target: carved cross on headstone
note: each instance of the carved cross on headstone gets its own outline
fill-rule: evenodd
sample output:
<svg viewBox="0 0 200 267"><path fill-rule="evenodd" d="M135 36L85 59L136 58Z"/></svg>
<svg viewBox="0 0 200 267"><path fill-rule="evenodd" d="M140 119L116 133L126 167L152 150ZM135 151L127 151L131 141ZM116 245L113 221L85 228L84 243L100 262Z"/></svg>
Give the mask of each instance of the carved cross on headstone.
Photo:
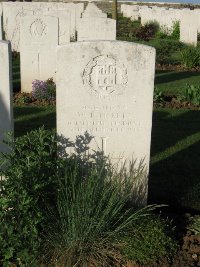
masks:
<svg viewBox="0 0 200 267"><path fill-rule="evenodd" d="M101 149L104 153L105 155L107 151L106 152L107 148L107 141L109 137L101 137L101 141L102 141L101 145L102 145Z"/></svg>

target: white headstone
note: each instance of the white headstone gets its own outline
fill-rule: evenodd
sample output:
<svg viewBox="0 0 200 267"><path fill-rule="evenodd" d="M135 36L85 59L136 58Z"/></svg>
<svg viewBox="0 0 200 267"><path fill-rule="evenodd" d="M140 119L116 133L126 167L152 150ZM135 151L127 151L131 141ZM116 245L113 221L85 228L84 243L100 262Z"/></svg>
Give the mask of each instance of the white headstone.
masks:
<svg viewBox="0 0 200 267"><path fill-rule="evenodd" d="M14 2L16 3L8 2L3 2L3 26L5 33L5 39L10 41L11 42L12 50L15 51L20 52L20 22L21 18L27 15L33 15L33 10L23 7L23 3L21 2Z"/></svg>
<svg viewBox="0 0 200 267"><path fill-rule="evenodd" d="M81 17L80 22L78 27L77 36L78 41L93 40L116 40L116 20L112 19L104 18L82 18Z"/></svg>
<svg viewBox="0 0 200 267"><path fill-rule="evenodd" d="M76 135L82 135L85 131L94 136L92 146L93 150L102 149L106 155L110 155L113 163L127 161L134 159L140 160L144 159L148 170L150 151L152 119L154 78L155 68L155 49L144 45L133 43L118 41L95 41L91 42L78 42L58 47L57 64L57 130L58 134L75 141ZM147 176L145 182L147 185Z"/></svg>
<svg viewBox="0 0 200 267"><path fill-rule="evenodd" d="M31 15L42 16L48 12L57 12L60 10L67 13L68 11L70 14L70 35L71 39L75 40L76 34L77 25L82 11L83 13L83 3L73 4L75 3L68 3L46 2L3 2L2 7L3 5L3 22L5 33L6 40L11 40L12 50L20 52L20 21L22 17ZM0 12L1 14L1 7ZM67 25L68 28L68 22Z"/></svg>
<svg viewBox="0 0 200 267"><path fill-rule="evenodd" d="M82 14L82 18L93 18L91 17L100 18L107 18L107 14L102 12L94 3L88 3L88 4L85 10Z"/></svg>
<svg viewBox="0 0 200 267"><path fill-rule="evenodd" d="M12 77L11 56L11 50L10 43L5 41L0 41L0 77L1 80L0 85L0 152L5 152L9 151L5 144L2 144L2 142L5 138L7 133L13 131L13 119L12 98Z"/></svg>
<svg viewBox="0 0 200 267"><path fill-rule="evenodd" d="M78 3L75 5L76 9L76 30L77 30L79 23L79 21L84 10L84 3Z"/></svg>
<svg viewBox="0 0 200 267"><path fill-rule="evenodd" d="M197 15L197 18L198 22L197 20L198 28L198 33L200 33L200 9L196 9L194 10Z"/></svg>
<svg viewBox="0 0 200 267"><path fill-rule="evenodd" d="M140 7L140 11L139 11L141 18L141 24L143 25L150 22L157 22L160 26L162 31L164 31L168 34L171 34L175 23L180 21L180 12L182 12L178 9L177 9L162 7L153 6L152 8L143 6L145 7Z"/></svg>
<svg viewBox="0 0 200 267"><path fill-rule="evenodd" d="M67 10L57 10L53 11L49 11L43 14L43 15L54 16L58 18L59 24L59 45L62 45L70 42L70 29L71 15L69 11Z"/></svg>
<svg viewBox="0 0 200 267"><path fill-rule="evenodd" d="M154 21L154 19L152 15L152 9L146 6L142 6L140 9L140 12L139 12L141 19L141 24L144 25L149 22L152 21Z"/></svg>
<svg viewBox="0 0 200 267"><path fill-rule="evenodd" d="M76 4L72 3L58 3L57 8L59 10L64 10L69 12L70 14L70 36L72 40L75 40L76 34Z"/></svg>
<svg viewBox="0 0 200 267"><path fill-rule="evenodd" d="M32 88L32 81L36 79L45 80L52 77L55 79L56 65L56 48L58 44L58 18L54 17L46 16L26 16L21 21L21 26L23 30L20 35L20 44L21 50L20 57L21 79L21 92L30 92Z"/></svg>
<svg viewBox="0 0 200 267"><path fill-rule="evenodd" d="M138 20L139 16L139 8L141 8L137 5L130 5L122 4L121 7L121 13L123 13L123 16L131 19L132 21L137 20Z"/></svg>
<svg viewBox="0 0 200 267"><path fill-rule="evenodd" d="M189 44L196 46L197 45L198 27L198 15L193 11L185 11L182 15L180 23L180 41L184 43Z"/></svg>

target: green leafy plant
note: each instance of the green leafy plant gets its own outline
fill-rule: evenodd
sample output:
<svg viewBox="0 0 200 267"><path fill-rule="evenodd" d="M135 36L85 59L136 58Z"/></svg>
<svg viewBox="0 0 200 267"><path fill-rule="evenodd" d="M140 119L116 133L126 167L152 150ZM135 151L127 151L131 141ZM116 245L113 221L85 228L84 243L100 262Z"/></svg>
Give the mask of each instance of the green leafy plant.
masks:
<svg viewBox="0 0 200 267"><path fill-rule="evenodd" d="M56 185L57 163L55 159L57 152L56 134L49 131L44 131L44 128L37 131L33 131L22 137L8 141L11 148L10 154L5 154L1 155L1 175L5 178L0 181L0 256L3 266L10 266L11 262L23 266L36 266L36 260L41 238L40 234L46 223L44 213L45 207L53 205L55 198Z"/></svg>
<svg viewBox="0 0 200 267"><path fill-rule="evenodd" d="M127 245L123 248L124 252L129 260L133 260L138 262L141 264L149 264L158 260L162 258L162 257L166 257L170 258L176 251L178 247L174 234L174 229L170 221L154 215L150 215L152 216L145 217L141 220L134 222L128 234L123 236L123 240Z"/></svg>
<svg viewBox="0 0 200 267"><path fill-rule="evenodd" d="M160 27L156 34L156 38L161 39L175 40L179 41L180 37L180 23L178 21L174 21L173 24L173 25L172 29L171 29L164 27Z"/></svg>
<svg viewBox="0 0 200 267"><path fill-rule="evenodd" d="M170 35L171 38L175 40L179 40L180 38L180 22L176 21L173 23L173 27L172 32Z"/></svg>
<svg viewBox="0 0 200 267"><path fill-rule="evenodd" d="M61 136L57 137L55 132L46 131L42 128L8 142L11 147L10 154L1 154L1 175L5 176L0 182L0 264L6 267L13 265L20 266L35 267L42 263L48 266L78 266L91 265L97 267L101 265L109 266L123 263L127 259L122 249L125 245L122 239L123 234L127 235L134 222L141 220L147 216L157 207L156 205L144 206L144 200L146 196L146 170L143 162L133 162L117 170L112 166L108 158L100 151L90 151L90 143L93 138L87 132L82 136L77 136L76 142L71 142ZM75 151L69 155L67 151L69 147Z"/></svg>
<svg viewBox="0 0 200 267"><path fill-rule="evenodd" d="M153 100L155 103L160 103L164 102L164 96L163 92L156 87L155 86Z"/></svg>
<svg viewBox="0 0 200 267"><path fill-rule="evenodd" d="M157 63L162 64L175 64L179 63L180 59L179 58L180 52L183 48L184 46L181 42L174 40L168 39L158 40L160 39L155 39L150 42L150 43L156 50L156 59ZM178 63L177 61L178 59Z"/></svg>
<svg viewBox="0 0 200 267"><path fill-rule="evenodd" d="M141 25L140 21L134 20L136 21L131 21L130 18L123 17L122 14L119 14L118 18L117 29L117 38L121 40L135 40L135 33L136 31Z"/></svg>
<svg viewBox="0 0 200 267"><path fill-rule="evenodd" d="M178 97L181 101L186 101L191 103L197 106L199 106L200 104L200 85L196 86L188 84L187 83L184 89Z"/></svg>
<svg viewBox="0 0 200 267"><path fill-rule="evenodd" d="M155 37L156 34L159 28L159 25L155 22L150 22L148 23L143 26L141 26L135 29L135 31L134 35L138 40L147 41L148 41L154 37Z"/></svg>
<svg viewBox="0 0 200 267"><path fill-rule="evenodd" d="M182 50L180 54L181 56L181 61L184 67L187 67L185 68L190 69L195 68L200 66L200 48L198 45L197 47L191 46L188 45L185 49Z"/></svg>
<svg viewBox="0 0 200 267"><path fill-rule="evenodd" d="M193 232L197 235L197 234L200 235L200 216L198 215L191 217L189 223L188 228L187 226L188 230L189 230Z"/></svg>
<svg viewBox="0 0 200 267"><path fill-rule="evenodd" d="M31 103L32 101L30 94L26 93L18 93L14 95L14 103L20 104L24 104Z"/></svg>
<svg viewBox="0 0 200 267"><path fill-rule="evenodd" d="M169 32L168 28L164 27L165 26L160 26L157 32L156 33L155 37L158 39L168 39L169 37Z"/></svg>

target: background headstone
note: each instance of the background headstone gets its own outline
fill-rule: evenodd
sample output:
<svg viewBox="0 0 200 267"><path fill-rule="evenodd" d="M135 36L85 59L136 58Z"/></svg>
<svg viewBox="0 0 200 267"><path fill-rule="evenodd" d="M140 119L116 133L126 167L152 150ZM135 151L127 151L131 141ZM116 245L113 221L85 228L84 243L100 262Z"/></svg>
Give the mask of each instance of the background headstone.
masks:
<svg viewBox="0 0 200 267"><path fill-rule="evenodd" d="M93 18L81 18L80 21L78 28L77 35L77 40L79 41L92 40L116 40L116 20L112 19L104 18L97 18L91 17Z"/></svg>
<svg viewBox="0 0 200 267"><path fill-rule="evenodd" d="M33 15L33 10L27 8L23 6L23 3L19 2L12 3L8 2L3 2L3 26L5 33L5 39L10 41L12 46L12 50L15 51L20 52L20 22L21 18L27 15Z"/></svg>
<svg viewBox="0 0 200 267"><path fill-rule="evenodd" d="M70 42L70 29L71 15L69 11L63 10L57 10L53 11L49 11L43 14L44 15L57 17L58 19L59 25L58 23L59 29L59 45L63 45Z"/></svg>
<svg viewBox="0 0 200 267"><path fill-rule="evenodd" d="M60 10L64 10L69 12L70 14L70 36L71 40L75 40L76 36L76 4L72 3L58 3L57 9Z"/></svg>
<svg viewBox="0 0 200 267"><path fill-rule="evenodd" d="M180 23L180 41L184 43L189 44L196 46L197 45L198 29L198 15L193 11L186 11L182 13L182 15Z"/></svg>
<svg viewBox="0 0 200 267"><path fill-rule="evenodd" d="M58 134L75 141L76 135L82 135L85 131L94 136L92 146L93 150L102 149L106 155L110 155L113 163L119 162L120 163L134 159L141 160L143 158L148 170L150 152L152 117L155 64L155 49L144 45L119 41L96 41L91 42L83 42L71 43L67 45L58 47L57 60L57 130ZM147 185L147 176L143 184Z"/></svg>
<svg viewBox="0 0 200 267"><path fill-rule="evenodd" d="M0 86L0 150L1 152L5 152L9 151L5 144L2 144L3 139L4 140L7 133L13 131L13 118L12 97L12 78L11 57L11 47L9 42L4 41L0 41L0 81L1 79Z"/></svg>
<svg viewBox="0 0 200 267"><path fill-rule="evenodd" d="M70 36L71 40L75 40L76 36L76 32L78 23L84 8L84 3L76 3L78 4L71 3L49 2L2 2L3 18L3 25L5 33L6 40L11 40L12 49L20 53L20 21L23 17L32 15L39 16L43 16L46 12L58 13L58 11L65 13L70 13ZM69 26L68 22L67 25L63 27L65 28ZM0 6L0 16L1 14L1 4ZM62 21L67 20L66 18L63 18ZM63 44L63 41L60 42Z"/></svg>
<svg viewBox="0 0 200 267"><path fill-rule="evenodd" d="M21 80L21 92L31 92L32 86L32 81L36 79L45 80L52 77L55 81L56 61L56 48L58 44L58 18L54 17L46 16L26 16L21 21L21 26L24 30L20 32L20 45L21 49L20 58Z"/></svg>
<svg viewBox="0 0 200 267"><path fill-rule="evenodd" d="M102 12L94 3L88 3L88 4L85 10L82 14L82 18L93 18L91 17L100 18L107 18L107 14Z"/></svg>

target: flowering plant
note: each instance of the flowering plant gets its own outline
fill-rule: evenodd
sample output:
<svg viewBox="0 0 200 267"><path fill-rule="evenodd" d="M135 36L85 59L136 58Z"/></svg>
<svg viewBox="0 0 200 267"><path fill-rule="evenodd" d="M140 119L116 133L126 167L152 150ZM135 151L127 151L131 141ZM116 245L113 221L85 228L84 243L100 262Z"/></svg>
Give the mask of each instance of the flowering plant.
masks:
<svg viewBox="0 0 200 267"><path fill-rule="evenodd" d="M32 96L36 99L40 100L53 101L56 99L56 85L53 80L53 78L51 78L45 81L39 80L34 80L32 83Z"/></svg>

